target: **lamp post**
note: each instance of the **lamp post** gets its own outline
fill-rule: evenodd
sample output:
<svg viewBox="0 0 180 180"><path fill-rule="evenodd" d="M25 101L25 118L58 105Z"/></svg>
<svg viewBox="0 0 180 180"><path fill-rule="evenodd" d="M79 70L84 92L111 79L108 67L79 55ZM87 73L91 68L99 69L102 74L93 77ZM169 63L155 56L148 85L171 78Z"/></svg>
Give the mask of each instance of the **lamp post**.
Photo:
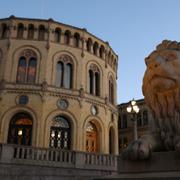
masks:
<svg viewBox="0 0 180 180"><path fill-rule="evenodd" d="M129 106L127 108L127 112L131 114L133 118L132 117L133 124L134 138L134 140L137 140L138 139L137 130L137 121L136 116L139 111L139 107L137 105L135 100L133 99L129 102Z"/></svg>

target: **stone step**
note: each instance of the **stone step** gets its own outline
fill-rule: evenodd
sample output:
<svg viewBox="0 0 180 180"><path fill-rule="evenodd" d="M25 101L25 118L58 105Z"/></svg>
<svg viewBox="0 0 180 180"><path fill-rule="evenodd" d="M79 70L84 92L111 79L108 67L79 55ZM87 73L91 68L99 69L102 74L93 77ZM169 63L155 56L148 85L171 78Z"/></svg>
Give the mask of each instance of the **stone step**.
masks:
<svg viewBox="0 0 180 180"><path fill-rule="evenodd" d="M98 178L94 179L95 180L180 180L180 174L179 170L177 173L176 171L174 172L170 171L172 172L156 172L140 173L130 173L126 174L126 173L113 176Z"/></svg>

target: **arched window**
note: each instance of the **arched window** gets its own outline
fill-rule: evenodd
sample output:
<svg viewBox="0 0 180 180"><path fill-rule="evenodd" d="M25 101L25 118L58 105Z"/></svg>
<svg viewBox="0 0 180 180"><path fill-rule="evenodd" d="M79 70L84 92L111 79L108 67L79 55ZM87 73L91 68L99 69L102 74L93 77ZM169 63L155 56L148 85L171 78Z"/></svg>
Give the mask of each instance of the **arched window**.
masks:
<svg viewBox="0 0 180 180"><path fill-rule="evenodd" d="M50 142L49 146L52 148L64 149L65 150L70 150L71 146L71 126L68 119L66 117L62 116L56 116L53 120L50 130Z"/></svg>
<svg viewBox="0 0 180 180"><path fill-rule="evenodd" d="M55 38L55 42L59 43L61 38L61 29L60 28L56 28L55 31L55 35L54 33Z"/></svg>
<svg viewBox="0 0 180 180"><path fill-rule="evenodd" d="M39 28L39 35L38 39L41 40L45 40L45 29L44 25L40 25Z"/></svg>
<svg viewBox="0 0 180 180"><path fill-rule="evenodd" d="M127 115L125 114L123 114L122 117L121 125L121 129L123 129L127 128L128 124L127 123Z"/></svg>
<svg viewBox="0 0 180 180"><path fill-rule="evenodd" d="M28 66L27 81L29 83L34 83L35 82L36 72L37 60L34 58L30 58Z"/></svg>
<svg viewBox="0 0 180 180"><path fill-rule="evenodd" d="M34 37L34 25L33 24L29 24L28 29L28 39L33 39Z"/></svg>
<svg viewBox="0 0 180 180"><path fill-rule="evenodd" d="M1 38L7 38L8 33L8 29L7 25L3 23L1 27Z"/></svg>
<svg viewBox="0 0 180 180"><path fill-rule="evenodd" d="M18 24L17 37L18 38L20 39L23 38L24 29L24 25L21 23L19 24Z"/></svg>
<svg viewBox="0 0 180 180"><path fill-rule="evenodd" d="M94 123L90 122L88 122L86 126L86 151L89 152L93 152L91 153L95 152L94 153L98 152L98 132L96 127Z"/></svg>
<svg viewBox="0 0 180 180"><path fill-rule="evenodd" d="M89 70L89 93L91 94L95 93L93 92L94 86L94 78L93 71L91 70Z"/></svg>
<svg viewBox="0 0 180 180"><path fill-rule="evenodd" d="M59 61L56 66L56 86L61 87L63 87L63 78L64 70L64 66L63 62L61 62Z"/></svg>
<svg viewBox="0 0 180 180"><path fill-rule="evenodd" d="M147 110L144 110L143 113L143 124L144 126L148 125L148 114Z"/></svg>
<svg viewBox="0 0 180 180"><path fill-rule="evenodd" d="M65 88L70 89L72 88L73 84L73 65L72 60L69 56L65 55L61 55L59 59L60 59L57 64L56 67L56 86Z"/></svg>
<svg viewBox="0 0 180 180"><path fill-rule="evenodd" d="M17 75L17 83L24 83L26 79L26 66L27 68L26 62L26 58L24 57L20 57L18 66Z"/></svg>
<svg viewBox="0 0 180 180"><path fill-rule="evenodd" d="M74 36L74 45L75 47L79 47L80 43L80 35L77 33L75 33Z"/></svg>
<svg viewBox="0 0 180 180"><path fill-rule="evenodd" d="M64 86L65 88L70 89L72 88L72 64L69 63L67 64L66 65L65 77Z"/></svg>
<svg viewBox="0 0 180 180"><path fill-rule="evenodd" d="M16 82L19 83L35 83L36 77L37 60L37 56L36 55L32 50L28 49L24 50L21 54L21 56L20 56L18 65L17 69L17 73Z"/></svg>
<svg viewBox="0 0 180 180"><path fill-rule="evenodd" d="M94 64L92 64L89 69L88 75L89 83L89 93L96 96L100 96L100 73L98 67Z"/></svg>
<svg viewBox="0 0 180 180"><path fill-rule="evenodd" d="M96 56L97 55L98 49L98 43L96 41L93 46L93 52Z"/></svg>
<svg viewBox="0 0 180 180"><path fill-rule="evenodd" d="M100 96L100 77L98 76L100 76L99 72L95 72L95 94L96 96Z"/></svg>
<svg viewBox="0 0 180 180"><path fill-rule="evenodd" d="M91 52L92 42L93 41L89 38L88 38L87 42L86 46L87 44L87 51L90 52Z"/></svg>
<svg viewBox="0 0 180 180"><path fill-rule="evenodd" d="M114 78L110 77L109 82L109 102L113 104L114 104L114 86L113 79Z"/></svg>
<svg viewBox="0 0 180 180"><path fill-rule="evenodd" d="M70 39L71 35L70 31L67 30L64 34L64 44L65 44L69 45L70 43Z"/></svg>
<svg viewBox="0 0 180 180"><path fill-rule="evenodd" d="M27 145L31 145L32 135L32 126L33 124L32 119L30 115L26 113L19 113L15 115L14 115L10 122L9 126L8 139L8 143L12 144Z"/></svg>
<svg viewBox="0 0 180 180"><path fill-rule="evenodd" d="M99 52L100 58L104 58L104 55L105 49L103 45L102 44L99 50Z"/></svg>

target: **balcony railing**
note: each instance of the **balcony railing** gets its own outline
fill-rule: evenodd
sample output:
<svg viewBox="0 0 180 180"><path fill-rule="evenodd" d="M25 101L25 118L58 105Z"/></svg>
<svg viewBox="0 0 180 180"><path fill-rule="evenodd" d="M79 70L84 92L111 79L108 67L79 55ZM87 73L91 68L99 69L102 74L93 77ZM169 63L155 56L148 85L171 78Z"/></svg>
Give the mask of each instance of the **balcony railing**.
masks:
<svg viewBox="0 0 180 180"><path fill-rule="evenodd" d="M73 168L88 169L92 169L110 171L117 171L117 157L113 155L101 154L85 153L87 152L70 151L60 150L48 148L37 148L24 146L5 144L0 144L0 163L11 163L29 165L36 165L56 167Z"/></svg>

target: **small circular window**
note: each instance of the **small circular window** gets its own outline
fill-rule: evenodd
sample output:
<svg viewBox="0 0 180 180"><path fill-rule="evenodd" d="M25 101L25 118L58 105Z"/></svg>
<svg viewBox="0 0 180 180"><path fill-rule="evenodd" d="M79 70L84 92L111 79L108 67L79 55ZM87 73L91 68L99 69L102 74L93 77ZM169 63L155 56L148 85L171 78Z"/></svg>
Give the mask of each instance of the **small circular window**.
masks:
<svg viewBox="0 0 180 180"><path fill-rule="evenodd" d="M29 100L28 96L24 95L22 95L19 97L18 104L21 105L26 105L27 104Z"/></svg>

